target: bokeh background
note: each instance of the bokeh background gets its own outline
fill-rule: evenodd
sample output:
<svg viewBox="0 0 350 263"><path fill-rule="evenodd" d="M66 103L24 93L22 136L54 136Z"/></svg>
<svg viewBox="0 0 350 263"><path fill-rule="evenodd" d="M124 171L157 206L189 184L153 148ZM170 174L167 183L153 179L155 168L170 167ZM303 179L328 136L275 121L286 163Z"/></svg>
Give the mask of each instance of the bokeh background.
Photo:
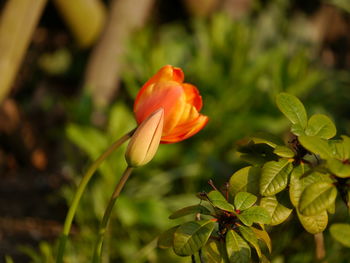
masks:
<svg viewBox="0 0 350 263"><path fill-rule="evenodd" d="M107 237L105 262L190 262L189 258L179 258L170 250L157 249L157 236L166 229L178 223L168 219L169 214L178 208L198 203L195 193L210 190L207 180L212 179L217 187L222 187L233 172L247 164L240 160L235 150L238 144L246 137L260 131L283 135L289 124L277 110L274 100L276 94L284 90L298 96L304 103L309 113L325 113L337 123L338 135L350 133L350 2L346 0L111 0L58 0L46 1L6 0L0 2L1 13L0 24L0 262L53 262L57 241L68 206L85 168L115 140L135 126L132 110L133 101L141 85L162 66L168 64L180 67L185 71L185 81L198 86L204 101L203 113L210 117L210 122L199 134L183 142L161 146L154 160L146 166L135 170L116 206ZM89 262L98 224L114 186L126 166L123 149L117 150L101 167L84 194L75 222L67 253L67 262ZM293 214L288 221L270 230L273 243L272 263L314 262L314 237L305 232ZM325 237L328 262L349 262L350 252L333 240L326 230Z"/></svg>

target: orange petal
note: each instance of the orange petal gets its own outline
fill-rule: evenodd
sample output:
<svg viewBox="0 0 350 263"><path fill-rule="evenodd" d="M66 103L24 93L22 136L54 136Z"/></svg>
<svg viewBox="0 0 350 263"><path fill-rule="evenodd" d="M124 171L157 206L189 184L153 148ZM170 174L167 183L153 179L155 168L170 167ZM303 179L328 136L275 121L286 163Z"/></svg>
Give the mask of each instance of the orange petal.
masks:
<svg viewBox="0 0 350 263"><path fill-rule="evenodd" d="M164 108L164 131L168 130L173 127L177 124L181 115L185 96L182 87L175 82L160 82L162 83L153 84L147 88L143 94L136 100L134 106L134 110L136 117L137 122L140 123L150 115L151 113L160 108Z"/></svg>
<svg viewBox="0 0 350 263"><path fill-rule="evenodd" d="M170 65L165 65L152 77L144 84L137 95L136 100L138 100L138 99L147 88L149 86L153 84L154 83L166 81L175 81L181 83L183 82L184 78L184 74L182 70L180 68L174 67Z"/></svg>
<svg viewBox="0 0 350 263"><path fill-rule="evenodd" d="M198 111L200 111L202 107L202 98L198 90L194 85L186 83L183 83L182 85L184 89L186 97L186 102L194 106L197 110Z"/></svg>
<svg viewBox="0 0 350 263"><path fill-rule="evenodd" d="M162 136L161 143L165 144L166 143L173 143L181 141L186 139L194 135L204 128L208 121L208 117L204 115L200 115L197 119L185 124L176 127L172 132L172 133L166 136Z"/></svg>

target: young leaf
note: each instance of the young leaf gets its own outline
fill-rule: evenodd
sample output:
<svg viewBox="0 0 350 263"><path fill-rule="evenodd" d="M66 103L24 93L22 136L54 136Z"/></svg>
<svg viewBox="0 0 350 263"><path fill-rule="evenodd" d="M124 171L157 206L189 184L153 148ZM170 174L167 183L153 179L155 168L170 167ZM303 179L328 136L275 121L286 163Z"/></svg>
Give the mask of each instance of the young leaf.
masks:
<svg viewBox="0 0 350 263"><path fill-rule="evenodd" d="M257 167L248 166L241 169L234 173L231 177L229 181L229 191L231 196L235 196L238 192L244 191L249 192L255 195L259 194L259 183L261 171L261 169Z"/></svg>
<svg viewBox="0 0 350 263"><path fill-rule="evenodd" d="M295 123L297 124L292 124L291 127L291 131L294 135L298 136L302 136L306 135L305 132L304 127L303 129L299 123Z"/></svg>
<svg viewBox="0 0 350 263"><path fill-rule="evenodd" d="M342 160L348 160L350 157L350 137L344 135L340 137L342 137L342 144L341 142L342 148L342 152L341 150L342 156L341 154Z"/></svg>
<svg viewBox="0 0 350 263"><path fill-rule="evenodd" d="M298 139L302 146L312 153L320 155L321 158L326 159L331 158L332 156L332 149L329 144L327 140L319 138L320 137L310 136L300 136Z"/></svg>
<svg viewBox="0 0 350 263"><path fill-rule="evenodd" d="M158 247L164 249L169 248L173 246L174 234L178 227L179 227L178 225L169 229L161 234L158 239Z"/></svg>
<svg viewBox="0 0 350 263"><path fill-rule="evenodd" d="M300 166L295 167L291 173L290 179L289 190L289 195L291 203L296 207L298 206L299 200L302 192L304 188L302 181L300 178L305 172L305 165L303 164L298 165Z"/></svg>
<svg viewBox="0 0 350 263"><path fill-rule="evenodd" d="M256 144L266 144L273 148L274 148L278 145L283 144L283 142L279 137L269 134L263 133L259 133L250 137L252 141Z"/></svg>
<svg viewBox="0 0 350 263"><path fill-rule="evenodd" d="M257 200L257 197L254 195L247 192L241 192L237 193L234 199L234 204L236 209L239 210L244 210L254 205Z"/></svg>
<svg viewBox="0 0 350 263"><path fill-rule="evenodd" d="M224 263L224 259L223 259L222 255L224 255L225 251L222 251L222 243L216 240L209 240L204 247L203 252L204 255L207 260L208 263Z"/></svg>
<svg viewBox="0 0 350 263"><path fill-rule="evenodd" d="M276 100L277 105L281 112L294 124L300 124L300 126L304 129L306 128L307 124L307 114L305 109L303 105L300 100L296 97L290 94L286 93L281 93L277 95Z"/></svg>
<svg viewBox="0 0 350 263"><path fill-rule="evenodd" d="M263 167L260 182L260 193L264 196L271 196L276 194L281 191L287 186L288 180L288 176L293 168L292 164L286 159L281 159L277 162L273 161L265 163Z"/></svg>
<svg viewBox="0 0 350 263"><path fill-rule="evenodd" d="M293 209L290 209L284 206L277 201L276 197L272 196L270 197L266 197L262 198L260 202L260 206L264 208L269 212L271 217L271 221L270 225L274 226L279 224L285 221L291 213Z"/></svg>
<svg viewBox="0 0 350 263"><path fill-rule="evenodd" d="M308 136L314 136L319 137L325 139L329 139L335 136L336 134L336 128L334 124L330 118L325 115L321 114L315 114L309 119L307 127L304 133Z"/></svg>
<svg viewBox="0 0 350 263"><path fill-rule="evenodd" d="M326 182L317 182L305 188L305 190L303 191L300 199L299 208L300 213L307 216L316 215L327 209L335 200L337 193L337 188L330 183Z"/></svg>
<svg viewBox="0 0 350 263"><path fill-rule="evenodd" d="M234 231L233 230L229 230L226 234L226 247L229 260L230 263L250 263L251 251L250 247L247 243L241 236Z"/></svg>
<svg viewBox="0 0 350 263"><path fill-rule="evenodd" d="M350 224L338 223L337 224L333 224L330 228L330 232L333 238L342 244L347 247L350 247Z"/></svg>
<svg viewBox="0 0 350 263"><path fill-rule="evenodd" d="M193 221L185 223L181 225L177 229L174 234L173 248L175 253L180 256L187 256L195 254L199 249L205 245L211 234L214 229L214 223L210 220L201 220L199 221Z"/></svg>
<svg viewBox="0 0 350 263"><path fill-rule="evenodd" d="M209 193L208 196L209 199L213 205L214 206L222 210L228 211L230 212L234 212L235 210L234 206L232 204L228 203L224 196L218 191L214 190Z"/></svg>
<svg viewBox="0 0 350 263"><path fill-rule="evenodd" d="M258 243L258 240L253 230L249 227L243 226L239 226L239 230L244 239L250 244L254 247L257 253L259 258L261 258L261 250Z"/></svg>
<svg viewBox="0 0 350 263"><path fill-rule="evenodd" d="M245 225L250 226L254 223L268 224L271 222L271 218L268 212L264 208L257 206L253 206L255 207L251 207L239 214L237 214L237 216Z"/></svg>
<svg viewBox="0 0 350 263"><path fill-rule="evenodd" d="M330 214L334 214L335 213L336 205L335 207L335 202L333 203L328 207L327 208L327 212Z"/></svg>
<svg viewBox="0 0 350 263"><path fill-rule="evenodd" d="M278 145L278 146L275 147L274 152L277 155L281 157L287 158L291 158L295 156L295 154L289 147L283 146Z"/></svg>
<svg viewBox="0 0 350 263"><path fill-rule="evenodd" d="M260 230L256 228L252 227L251 228L254 232L258 239L263 240L267 247L270 253L272 252L272 247L271 240L268 234L265 230Z"/></svg>
<svg viewBox="0 0 350 263"><path fill-rule="evenodd" d="M338 177L345 178L349 178L350 176L350 165L342 163L340 160L334 159L328 159L327 161L327 165L330 171Z"/></svg>
<svg viewBox="0 0 350 263"><path fill-rule="evenodd" d="M321 213L316 215L310 216L305 216L298 212L297 213L299 219L305 230L310 233L313 234L319 233L324 231L326 227L328 222L328 218L327 211L322 211Z"/></svg>
<svg viewBox="0 0 350 263"><path fill-rule="evenodd" d="M301 195L305 188L314 183L319 182L326 182L331 184L333 182L329 174L325 174L317 172L313 172L307 175L305 175L307 171L303 171L309 167L302 164L300 165L293 169L290 180L290 185L289 183L290 188L289 191L290 199L292 203L296 208L297 206L298 208Z"/></svg>
<svg viewBox="0 0 350 263"><path fill-rule="evenodd" d="M210 213L210 211L205 207L201 205L195 205L191 206L185 207L179 210L178 210L169 216L169 219L174 219L185 216L191 214L195 214L197 213L209 215Z"/></svg>

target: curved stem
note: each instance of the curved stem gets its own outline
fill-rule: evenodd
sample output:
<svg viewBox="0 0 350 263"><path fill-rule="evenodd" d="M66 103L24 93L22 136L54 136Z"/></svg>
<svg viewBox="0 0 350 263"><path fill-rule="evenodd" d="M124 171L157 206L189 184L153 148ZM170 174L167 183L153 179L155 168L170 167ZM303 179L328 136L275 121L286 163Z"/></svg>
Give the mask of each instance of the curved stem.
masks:
<svg viewBox="0 0 350 263"><path fill-rule="evenodd" d="M122 176L117 184L108 204L99 227L99 233L98 238L95 244L93 258L92 262L97 263L101 261L102 249L103 242L108 223L115 203L120 194L120 193L131 174L133 169L132 167L127 167L124 172Z"/></svg>
<svg viewBox="0 0 350 263"><path fill-rule="evenodd" d="M91 178L94 173L105 159L110 155L121 145L131 137L135 130L134 129L123 136L113 143L99 158L94 161L84 174L82 179L75 193L72 203L69 208L68 212L66 216L64 225L62 233L59 242L58 252L57 254L56 263L63 263L63 256L66 244L73 220L79 203L82 195L87 185Z"/></svg>

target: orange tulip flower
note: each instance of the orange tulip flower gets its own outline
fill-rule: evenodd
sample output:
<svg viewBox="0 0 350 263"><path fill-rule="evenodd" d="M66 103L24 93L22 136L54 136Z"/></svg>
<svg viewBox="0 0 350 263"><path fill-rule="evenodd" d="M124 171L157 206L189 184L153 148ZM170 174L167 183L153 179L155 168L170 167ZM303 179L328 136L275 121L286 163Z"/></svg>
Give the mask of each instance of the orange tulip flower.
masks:
<svg viewBox="0 0 350 263"><path fill-rule="evenodd" d="M161 139L161 143L175 143L186 139L192 136L201 130L207 124L208 117L199 113L202 107L202 99L196 87L187 83L183 83L184 77L183 71L179 68L167 65L159 70L156 74L145 83L137 95L134 105L134 111L138 125L151 114L160 108L164 108L164 125Z"/></svg>

